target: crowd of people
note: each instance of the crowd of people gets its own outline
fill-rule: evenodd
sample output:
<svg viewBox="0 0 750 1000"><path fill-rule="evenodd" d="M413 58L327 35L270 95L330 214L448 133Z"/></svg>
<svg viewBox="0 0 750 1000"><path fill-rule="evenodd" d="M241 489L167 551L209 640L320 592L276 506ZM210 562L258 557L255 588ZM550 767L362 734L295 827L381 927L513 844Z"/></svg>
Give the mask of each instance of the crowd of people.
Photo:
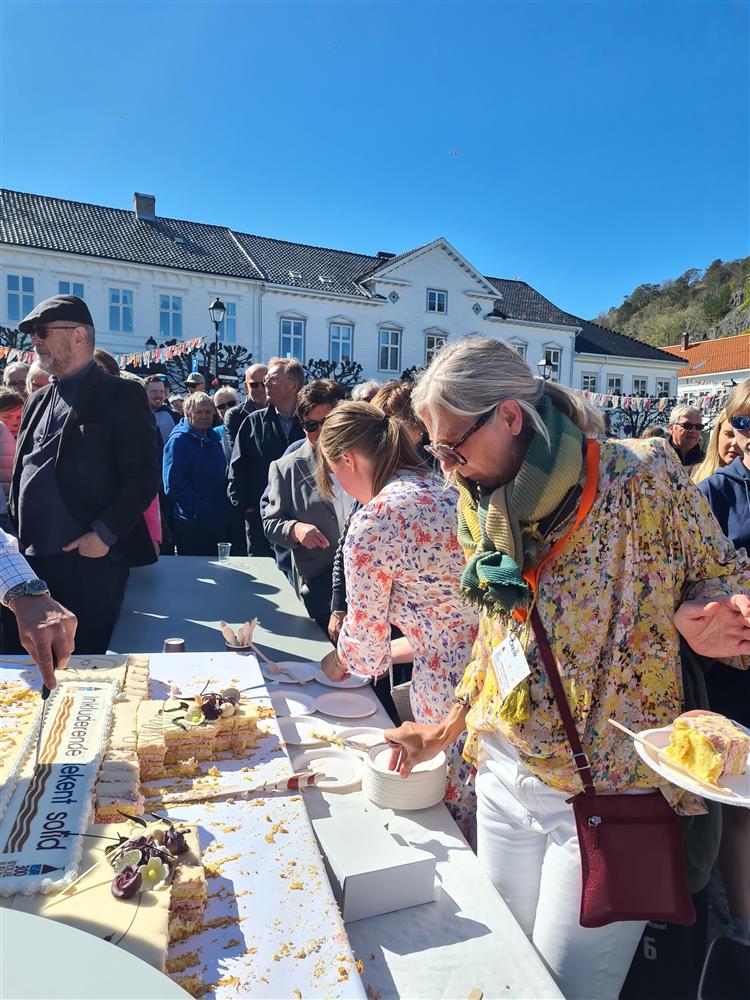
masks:
<svg viewBox="0 0 750 1000"><path fill-rule="evenodd" d="M72 653L106 651L130 567L155 562L160 554L215 555L218 542L231 541L234 553L274 559L333 646L322 667L333 681L355 672L379 679L384 702L399 725L386 733L401 775L443 750L448 758L447 804L486 871L567 997L617 997L645 926L645 918L583 928L579 921L582 872L573 806L584 769L599 793L632 796L657 788L679 816L702 817L707 806L642 766L631 741L607 724L613 716L634 731L668 725L687 707L710 707L750 726L750 561L750 379L735 389L702 451L703 414L686 405L672 411L665 439L610 441L600 412L575 392L534 375L510 344L478 336L447 345L414 383L363 384L352 393L331 378L308 381L298 360L277 358L247 368L243 400L233 387L207 385L196 371L176 396L162 374L136 379L95 346L94 323L83 300L58 295L40 304L22 322L38 356L34 366L8 365L0 395L0 479L8 505L0 564L5 650L30 650L51 686L53 656L61 667ZM719 861L737 936L750 937L750 812L727 808ZM540 650L551 648L587 762L574 759ZM706 704L686 704L687 654L707 678ZM699 868L688 872L692 893L704 890L715 858L703 854ZM389 692L408 683L409 706L398 719ZM524 651L511 670L498 667L513 641Z"/></svg>

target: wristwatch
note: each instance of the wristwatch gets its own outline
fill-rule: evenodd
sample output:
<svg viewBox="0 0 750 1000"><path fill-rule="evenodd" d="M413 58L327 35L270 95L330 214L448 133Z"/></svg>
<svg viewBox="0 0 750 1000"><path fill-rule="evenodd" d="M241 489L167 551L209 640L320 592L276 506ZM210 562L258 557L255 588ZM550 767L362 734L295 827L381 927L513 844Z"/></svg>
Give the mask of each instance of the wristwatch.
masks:
<svg viewBox="0 0 750 1000"><path fill-rule="evenodd" d="M14 600L24 596L41 596L50 594L48 585L43 581L37 578L35 578L18 584L12 587L7 591L2 599L2 604L9 608Z"/></svg>

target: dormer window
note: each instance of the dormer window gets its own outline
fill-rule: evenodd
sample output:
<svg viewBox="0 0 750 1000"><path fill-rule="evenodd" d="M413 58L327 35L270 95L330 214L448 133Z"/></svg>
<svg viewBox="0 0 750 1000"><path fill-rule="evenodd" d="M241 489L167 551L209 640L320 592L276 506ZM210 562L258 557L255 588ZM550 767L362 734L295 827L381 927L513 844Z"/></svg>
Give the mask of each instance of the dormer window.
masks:
<svg viewBox="0 0 750 1000"><path fill-rule="evenodd" d="M293 280L302 280L302 276L301 272L296 271L292 270L289 270L288 273L289 278Z"/></svg>
<svg viewBox="0 0 750 1000"><path fill-rule="evenodd" d="M329 285L333 283L333 277L325 275L319 275L319 281L325 285Z"/></svg>

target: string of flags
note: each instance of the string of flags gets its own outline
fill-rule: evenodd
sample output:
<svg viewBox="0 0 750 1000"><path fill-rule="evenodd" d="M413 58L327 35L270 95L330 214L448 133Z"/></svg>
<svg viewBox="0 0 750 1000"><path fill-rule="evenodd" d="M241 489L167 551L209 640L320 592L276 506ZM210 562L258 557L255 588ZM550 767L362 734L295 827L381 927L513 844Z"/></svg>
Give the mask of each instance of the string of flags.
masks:
<svg viewBox="0 0 750 1000"><path fill-rule="evenodd" d="M589 401L602 408L618 408L629 409L637 412L654 410L661 412L676 405L678 400L674 398L646 396L604 394L585 390L575 390L582 396ZM717 400L725 398L726 394L714 392L698 396L680 397L678 402L685 402L704 410L711 410L716 404Z"/></svg>
<svg viewBox="0 0 750 1000"><path fill-rule="evenodd" d="M127 354L122 354L115 356L118 366L123 369L129 366L141 367L156 363L165 363L177 356L191 353L203 347L205 343L205 337L198 337L190 340L181 342L173 345ZM0 362L5 360L7 364L18 361L31 365L36 359L35 351L24 351L6 346L0 346Z"/></svg>

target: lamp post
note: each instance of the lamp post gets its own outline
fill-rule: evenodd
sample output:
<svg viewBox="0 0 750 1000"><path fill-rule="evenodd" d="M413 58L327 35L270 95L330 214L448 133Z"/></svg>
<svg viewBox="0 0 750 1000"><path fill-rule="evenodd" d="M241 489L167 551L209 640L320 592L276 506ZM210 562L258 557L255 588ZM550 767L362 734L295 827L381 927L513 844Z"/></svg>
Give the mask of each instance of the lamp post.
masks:
<svg viewBox="0 0 750 1000"><path fill-rule="evenodd" d="M539 375L545 382L551 378L554 368L554 366L549 363L546 356L538 361L537 366Z"/></svg>
<svg viewBox="0 0 750 1000"><path fill-rule="evenodd" d="M215 328L214 357L214 388L218 387L218 360L219 338L219 328L224 319L226 311L226 307L217 296L209 306L209 313Z"/></svg>

